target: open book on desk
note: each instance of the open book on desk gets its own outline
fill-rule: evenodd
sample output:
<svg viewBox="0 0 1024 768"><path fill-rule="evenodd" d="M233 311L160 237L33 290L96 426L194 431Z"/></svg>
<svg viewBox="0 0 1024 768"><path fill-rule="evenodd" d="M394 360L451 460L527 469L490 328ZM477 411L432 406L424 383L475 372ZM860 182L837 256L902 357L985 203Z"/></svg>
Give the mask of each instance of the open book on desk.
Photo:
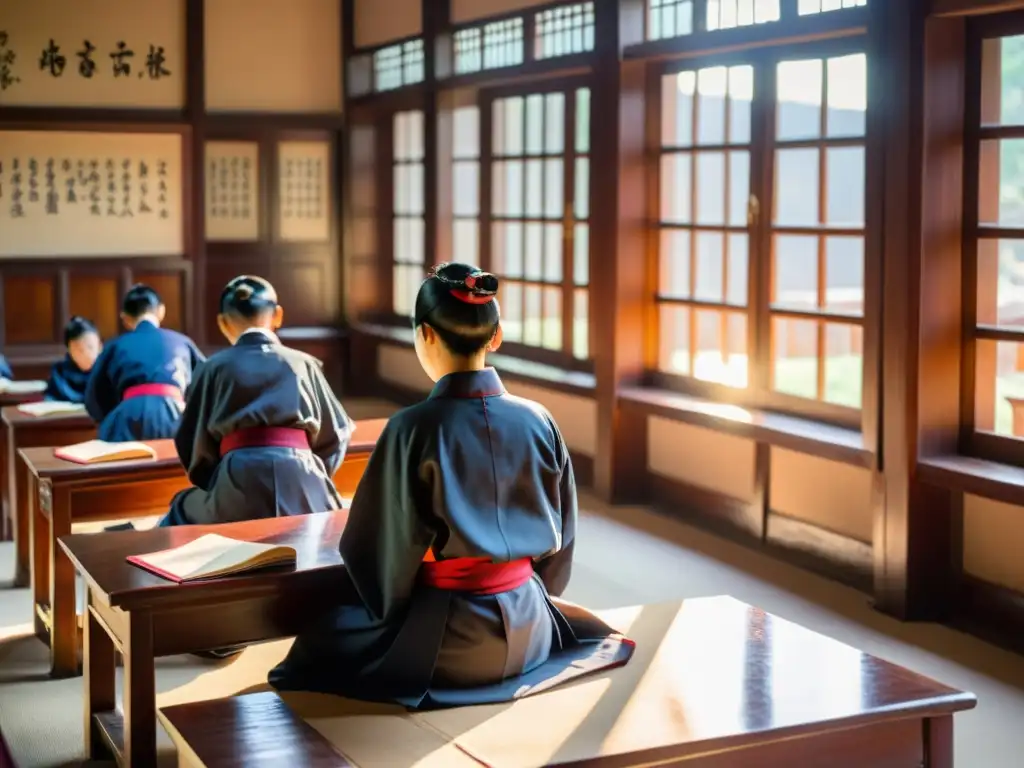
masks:
<svg viewBox="0 0 1024 768"><path fill-rule="evenodd" d="M54 449L54 455L58 458L78 464L90 464L137 459L157 459L157 452L150 446L140 442L122 442L114 443L97 440L91 440L82 443Z"/></svg>
<svg viewBox="0 0 1024 768"><path fill-rule="evenodd" d="M85 414L86 410L83 404L60 401L39 401L41 402L25 403L17 406L19 411L28 415L39 417L61 414Z"/></svg>
<svg viewBox="0 0 1024 768"><path fill-rule="evenodd" d="M41 393L45 391L47 385L45 381L34 380L20 381L14 381L0 377L0 394L12 394L16 395L21 394L28 395Z"/></svg>
<svg viewBox="0 0 1024 768"><path fill-rule="evenodd" d="M129 556L126 561L176 583L180 583L231 575L259 569L292 564L296 562L296 552L292 547L231 539L215 534L206 534L183 546L144 555Z"/></svg>

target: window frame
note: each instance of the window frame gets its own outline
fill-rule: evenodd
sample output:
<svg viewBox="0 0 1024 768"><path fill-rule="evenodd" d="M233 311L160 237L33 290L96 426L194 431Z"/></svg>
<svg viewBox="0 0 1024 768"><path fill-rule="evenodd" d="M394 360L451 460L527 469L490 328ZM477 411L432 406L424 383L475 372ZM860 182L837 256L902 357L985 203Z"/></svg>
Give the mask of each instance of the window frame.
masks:
<svg viewBox="0 0 1024 768"><path fill-rule="evenodd" d="M856 30L845 36L796 44L792 42L739 50L715 50L671 59L651 68L648 89L649 102L648 163L651 220L648 227L648 281L652 305L645 343L649 365L645 375L648 385L690 396L790 415L858 430L867 437L877 434L880 337L880 229L881 219L877 114L879 106L868 97L864 136L851 140L865 149L865 220L861 231L864 243L864 296L862 316L851 321L862 329L862 375L861 408L854 408L778 392L771 388L772 318L811 319L823 325L834 321L829 313L810 313L771 307L773 232L799 228L773 226L775 152L799 142L776 142L774 121L776 112L776 98L754 100L751 113L750 166L751 194L758 198L759 210L755 224L748 226L748 282L747 316L748 383L743 389L658 369L660 325L658 296L662 223L660 213L662 144L661 139L661 85L663 76L715 66L753 65L755 93L774 93L779 61L834 57L864 53L868 58L868 88L873 80L872 45L867 35ZM829 147L830 140L823 136L803 144ZM675 302L700 308L700 300ZM818 227L816 235L828 235L827 227ZM847 228L837 228L837 234L844 234Z"/></svg>
<svg viewBox="0 0 1024 768"><path fill-rule="evenodd" d="M996 325L977 323L979 279L978 254L982 239L1024 239L1024 227L981 224L980 208L982 191L981 148L984 141L1024 138L1024 125L982 125L985 75L993 76L993 87L1002 88L1000 69L985 73L983 54L985 41L1024 35L1024 10L975 17L967 19L964 55L964 101L962 235L962 328L960 377L959 452L963 455L1024 467L1024 434L1019 437L977 430L977 415L981 393L978 387L978 342L1012 342L1024 346L1024 327L1016 331ZM994 404L997 374L993 359L992 388L991 396Z"/></svg>

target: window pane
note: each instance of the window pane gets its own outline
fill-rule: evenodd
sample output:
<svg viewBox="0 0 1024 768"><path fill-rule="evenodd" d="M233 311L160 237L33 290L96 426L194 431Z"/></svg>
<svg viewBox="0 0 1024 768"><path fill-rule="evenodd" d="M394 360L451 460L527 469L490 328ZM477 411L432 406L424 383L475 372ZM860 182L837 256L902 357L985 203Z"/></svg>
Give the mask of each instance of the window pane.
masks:
<svg viewBox="0 0 1024 768"><path fill-rule="evenodd" d="M864 242L862 237L828 237L826 241L826 288L825 309L829 312L862 316L864 307Z"/></svg>
<svg viewBox="0 0 1024 768"><path fill-rule="evenodd" d="M724 298L723 283L723 258L724 238L721 233L711 232L698 232L696 237L697 259L695 298L704 301L723 302Z"/></svg>
<svg viewBox="0 0 1024 768"><path fill-rule="evenodd" d="M781 226L810 227L819 225L818 195L819 183L819 150L813 149L785 149L776 151L775 186L776 193L775 212L775 224Z"/></svg>
<svg viewBox="0 0 1024 768"><path fill-rule="evenodd" d="M578 359L586 359L589 355L589 333L588 310L588 290L575 290L574 295L573 355Z"/></svg>
<svg viewBox="0 0 1024 768"><path fill-rule="evenodd" d="M833 226L854 227L862 228L864 224L865 190L865 152L864 147L826 148L826 159L827 187L826 224Z"/></svg>
<svg viewBox="0 0 1024 768"><path fill-rule="evenodd" d="M406 135L407 139L406 153L405 158L412 160L422 160L424 157L424 115L420 110L407 113L407 121L408 131Z"/></svg>
<svg viewBox="0 0 1024 768"><path fill-rule="evenodd" d="M781 61L777 68L777 140L791 140L819 137L820 131L822 97L823 69L821 60Z"/></svg>
<svg viewBox="0 0 1024 768"><path fill-rule="evenodd" d="M420 264L425 263L425 225L422 218L417 217L406 219L406 224L408 231L408 236L407 250L405 256L406 260Z"/></svg>
<svg viewBox="0 0 1024 768"><path fill-rule="evenodd" d="M519 342L523 341L523 296L522 287L520 283L502 282L499 296L499 300L501 311L501 323L504 338L510 341Z"/></svg>
<svg viewBox="0 0 1024 768"><path fill-rule="evenodd" d="M694 314L696 321L697 352L695 356L693 373L694 377L702 380L715 382L735 387L744 387L747 383L747 368L745 326L745 319L740 315L741 322L730 322L730 316L734 314L711 310L696 310Z"/></svg>
<svg viewBox="0 0 1024 768"><path fill-rule="evenodd" d="M750 194L750 157L748 152L744 151L729 152L729 177L730 181L729 198L729 216L728 225L733 226L747 226L747 211Z"/></svg>
<svg viewBox="0 0 1024 768"><path fill-rule="evenodd" d="M690 248L691 232L684 230L662 230L660 236L660 245L659 292L662 296L677 298L690 298Z"/></svg>
<svg viewBox="0 0 1024 768"><path fill-rule="evenodd" d="M574 228L574 244L573 269L574 281L576 285L587 285L589 281L589 224L576 224Z"/></svg>
<svg viewBox="0 0 1024 768"><path fill-rule="evenodd" d="M773 318L772 328L773 336L773 387L777 392L813 399L817 397L818 363L817 343L818 333L816 321L781 318Z"/></svg>
<svg viewBox="0 0 1024 768"><path fill-rule="evenodd" d="M424 211L424 170L422 164L416 163L408 166L409 197L408 198L408 213L415 215L421 215Z"/></svg>
<svg viewBox="0 0 1024 768"><path fill-rule="evenodd" d="M659 331L659 368L666 372L689 375L690 371L690 334L689 330L690 308L671 305L660 305Z"/></svg>
<svg viewBox="0 0 1024 768"><path fill-rule="evenodd" d="M748 244L748 236L744 234L729 234L728 239L728 274L726 299L727 303L739 306L746 306L748 294L748 265L749 261Z"/></svg>
<svg viewBox="0 0 1024 768"><path fill-rule="evenodd" d="M523 194L522 161L509 161L507 162L494 162L493 167L493 210L495 214L512 217L518 217L523 215Z"/></svg>
<svg viewBox="0 0 1024 768"><path fill-rule="evenodd" d="M549 159L544 162L545 166L544 199L544 216L548 218L561 218L563 213L564 197L563 187L564 183L564 164L562 159Z"/></svg>
<svg viewBox="0 0 1024 768"><path fill-rule="evenodd" d="M660 193L661 221L668 223L688 224L692 221L692 209L691 186L692 163L691 154L664 154L661 159Z"/></svg>
<svg viewBox="0 0 1024 768"><path fill-rule="evenodd" d="M544 224L544 263L543 280L550 282L558 282L562 281L563 241L563 223Z"/></svg>
<svg viewBox="0 0 1024 768"><path fill-rule="evenodd" d="M774 238L774 266L773 305L798 310L815 310L818 306L818 241L817 237L778 235Z"/></svg>
<svg viewBox="0 0 1024 768"><path fill-rule="evenodd" d="M526 154L541 154L543 150L544 136L544 96L540 94L532 94L527 97L526 104L527 113L526 142Z"/></svg>
<svg viewBox="0 0 1024 768"><path fill-rule="evenodd" d="M1002 139L982 142L980 150L979 197L979 222L1005 227L1024 227L1024 139ZM998 194L998 204L994 200Z"/></svg>
<svg viewBox="0 0 1024 768"><path fill-rule="evenodd" d="M996 240L987 238L978 240L977 253L977 324L998 325L1010 328L1024 328L1024 240Z"/></svg>
<svg viewBox="0 0 1024 768"><path fill-rule="evenodd" d="M753 67L747 65L730 67L729 72L729 99L730 119L729 142L738 144L749 143L751 138L751 109L754 89L753 80Z"/></svg>
<svg viewBox="0 0 1024 768"><path fill-rule="evenodd" d="M479 211L479 188L478 181L479 167L477 161L460 161L453 164L453 213L457 216L477 216Z"/></svg>
<svg viewBox="0 0 1024 768"><path fill-rule="evenodd" d="M525 266L524 275L527 280L541 280L543 267L543 234L542 225L538 223L526 223L525 228L526 237L525 244L524 262Z"/></svg>
<svg viewBox="0 0 1024 768"><path fill-rule="evenodd" d="M479 156L479 109L475 107L462 107L454 110L453 125L454 142L453 151L456 158L475 158Z"/></svg>
<svg viewBox="0 0 1024 768"><path fill-rule="evenodd" d="M1024 345L1005 341L978 340L976 346L976 404L975 423L978 430L1020 438L1024 437Z"/></svg>
<svg viewBox="0 0 1024 768"><path fill-rule="evenodd" d="M523 251L523 228L521 223L506 223L505 236L505 274L515 277L523 275L524 256Z"/></svg>
<svg viewBox="0 0 1024 768"><path fill-rule="evenodd" d="M479 262L478 224L476 220L456 219L453 223L453 260L471 264L475 264Z"/></svg>
<svg viewBox="0 0 1024 768"><path fill-rule="evenodd" d="M527 160L526 165L526 190L525 213L527 217L539 218L543 211L543 162L539 160Z"/></svg>
<svg viewBox="0 0 1024 768"><path fill-rule="evenodd" d="M409 128L408 113L402 112L394 114L393 123L393 155L395 160L408 160L410 155L409 150L410 139L409 138Z"/></svg>
<svg viewBox="0 0 1024 768"><path fill-rule="evenodd" d="M577 219L586 219L589 215L589 196L590 192L589 173L589 160L586 158L577 158L575 162L575 190L574 194L575 202L575 215Z"/></svg>
<svg viewBox="0 0 1024 768"><path fill-rule="evenodd" d="M698 144L726 144L725 123L725 102L727 90L727 67L712 67L697 71L698 106Z"/></svg>
<svg viewBox="0 0 1024 768"><path fill-rule="evenodd" d="M523 151L523 136L524 106L522 97L515 97L504 100L504 141L503 154L512 155L521 155Z"/></svg>
<svg viewBox="0 0 1024 768"><path fill-rule="evenodd" d="M546 96L545 127L545 152L549 154L561 154L564 150L565 122L565 96L561 93L551 93Z"/></svg>
<svg viewBox="0 0 1024 768"><path fill-rule="evenodd" d="M825 329L825 377L823 399L827 402L853 408L861 408L863 372L863 332L859 326L854 325L826 324Z"/></svg>
<svg viewBox="0 0 1024 768"><path fill-rule="evenodd" d="M662 146L691 146L693 142L693 100L696 89L696 73L691 71L662 76Z"/></svg>
<svg viewBox="0 0 1024 768"><path fill-rule="evenodd" d="M590 148L590 88L581 88L576 91L576 115L575 138L575 148L578 153L588 153Z"/></svg>
<svg viewBox="0 0 1024 768"><path fill-rule="evenodd" d="M543 290L544 319L542 331L542 346L549 349L562 350L562 296L560 288L550 287Z"/></svg>
<svg viewBox="0 0 1024 768"><path fill-rule="evenodd" d="M866 128L867 88L867 59L863 53L829 59L827 65L827 88L828 92L827 133L829 137L864 136Z"/></svg>
<svg viewBox="0 0 1024 768"><path fill-rule="evenodd" d="M409 166L402 164L393 166L393 212L400 215L409 213L410 184L408 170Z"/></svg>
<svg viewBox="0 0 1024 768"><path fill-rule="evenodd" d="M725 225L725 153L711 152L697 154L697 223L707 225Z"/></svg>
<svg viewBox="0 0 1024 768"><path fill-rule="evenodd" d="M539 286L524 286L523 333L522 343L537 346L541 344L543 335L542 331L544 322L541 290Z"/></svg>
<svg viewBox="0 0 1024 768"><path fill-rule="evenodd" d="M393 257L395 261L408 261L409 247L409 233L406 219L400 217L396 217L393 222L393 240L392 247Z"/></svg>
<svg viewBox="0 0 1024 768"><path fill-rule="evenodd" d="M989 39L983 42L984 69L994 65L999 66L1000 76L999 91L993 95L988 80L983 80L982 90L982 104L999 104L999 115L982 114L982 123L998 123L1004 125L1024 125L1024 71L1021 67L1021 63L1024 59L1024 36L1009 37Z"/></svg>
<svg viewBox="0 0 1024 768"><path fill-rule="evenodd" d="M492 154L497 155L501 155L506 153L505 107L505 102L501 100L495 100L492 105Z"/></svg>

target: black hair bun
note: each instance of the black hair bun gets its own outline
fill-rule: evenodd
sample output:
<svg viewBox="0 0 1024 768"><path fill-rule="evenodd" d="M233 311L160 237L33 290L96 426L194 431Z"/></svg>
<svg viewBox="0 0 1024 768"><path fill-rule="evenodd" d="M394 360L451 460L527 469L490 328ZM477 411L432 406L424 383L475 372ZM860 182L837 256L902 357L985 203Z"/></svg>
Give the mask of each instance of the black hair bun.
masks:
<svg viewBox="0 0 1024 768"><path fill-rule="evenodd" d="M277 308L278 300L276 292L271 284L263 278L250 275L241 275L231 280L225 287L222 293L220 302L221 312L239 315L245 318L251 318L258 314Z"/></svg>
<svg viewBox="0 0 1024 768"><path fill-rule="evenodd" d="M475 295L482 296L492 296L497 294L499 287L499 280L497 276L487 272L476 272L466 277L465 281L466 287L469 291Z"/></svg>
<svg viewBox="0 0 1024 768"><path fill-rule="evenodd" d="M234 289L233 296L235 300L242 301L246 301L252 298L255 292L253 287L246 283L239 283Z"/></svg>

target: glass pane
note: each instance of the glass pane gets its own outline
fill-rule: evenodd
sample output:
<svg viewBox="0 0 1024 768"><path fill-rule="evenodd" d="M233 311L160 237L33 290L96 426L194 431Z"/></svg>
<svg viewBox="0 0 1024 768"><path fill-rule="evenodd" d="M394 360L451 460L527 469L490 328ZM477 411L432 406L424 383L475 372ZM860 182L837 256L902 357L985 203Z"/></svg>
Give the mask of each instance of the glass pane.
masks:
<svg viewBox="0 0 1024 768"><path fill-rule="evenodd" d="M773 387L777 392L813 399L817 398L818 364L818 330L816 321L781 318L773 318L772 329L773 340L772 361Z"/></svg>
<svg viewBox="0 0 1024 768"><path fill-rule="evenodd" d="M723 272L723 258L724 238L721 233L713 232L698 232L696 236L697 260L695 294L695 299L722 303L724 299Z"/></svg>
<svg viewBox="0 0 1024 768"><path fill-rule="evenodd" d="M511 217L518 217L523 215L523 161L510 161L500 164L502 168L501 174L495 173L495 193L502 203L501 207L495 204L495 212L501 211L503 215ZM496 169L499 164L495 163Z"/></svg>
<svg viewBox="0 0 1024 768"><path fill-rule="evenodd" d="M864 307L864 242L862 237L828 237L826 241L826 285L825 310L829 312L862 316Z"/></svg>
<svg viewBox="0 0 1024 768"><path fill-rule="evenodd" d="M526 165L526 191L525 216L539 218L544 210L543 187L543 160L527 160Z"/></svg>
<svg viewBox="0 0 1024 768"><path fill-rule="evenodd" d="M499 300L501 312L501 322L504 339L515 342L521 342L523 338L523 293L521 283L503 282L499 292Z"/></svg>
<svg viewBox="0 0 1024 768"><path fill-rule="evenodd" d="M543 335L542 331L544 323L541 288L537 286L524 286L524 305L523 314L524 322L522 343L538 347L541 343Z"/></svg>
<svg viewBox="0 0 1024 768"><path fill-rule="evenodd" d="M983 71L991 71L991 67L998 66L1000 73L998 92L990 93L993 89L988 79L983 79L982 90L982 105L998 105L998 114L982 114L982 124L1024 125L1024 69L1020 66L1024 59L1024 35L1009 37L988 39L983 42Z"/></svg>
<svg viewBox="0 0 1024 768"><path fill-rule="evenodd" d="M861 408L863 372L863 332L861 327L855 325L839 324L826 324L825 329L824 389L823 398L826 402L858 409Z"/></svg>
<svg viewBox="0 0 1024 768"><path fill-rule="evenodd" d="M408 165L400 164L393 167L393 212L400 215L409 213L410 184L408 170Z"/></svg>
<svg viewBox="0 0 1024 768"><path fill-rule="evenodd" d="M676 74L662 76L662 146L691 146L693 142L693 102L696 89L696 72L687 71Z"/></svg>
<svg viewBox="0 0 1024 768"><path fill-rule="evenodd" d="M479 257L478 231L479 226L476 220L455 219L453 223L453 249L452 258L456 261L472 264L478 263Z"/></svg>
<svg viewBox="0 0 1024 768"><path fill-rule="evenodd" d="M563 225L558 223L544 225L544 262L543 279L549 282L558 282L562 281L563 241Z"/></svg>
<svg viewBox="0 0 1024 768"><path fill-rule="evenodd" d="M717 152L704 152L697 155L697 223L705 225L725 225L725 154Z"/></svg>
<svg viewBox="0 0 1024 768"><path fill-rule="evenodd" d="M503 222L497 221L492 223L491 228L491 263L490 268L493 273L499 276L505 276L510 274L508 270L507 245L507 236L506 231L507 227L513 225Z"/></svg>
<svg viewBox="0 0 1024 768"><path fill-rule="evenodd" d="M976 344L976 366L975 429L1020 438L1024 437L1024 345L1005 341L978 340Z"/></svg>
<svg viewBox="0 0 1024 768"><path fill-rule="evenodd" d="M588 153L590 148L590 88L581 88L576 91L576 107L575 148L578 153Z"/></svg>
<svg viewBox="0 0 1024 768"><path fill-rule="evenodd" d="M730 181L729 196L729 214L728 225L733 226L747 226L747 211L750 194L750 157L748 152L744 151L729 152L729 177Z"/></svg>
<svg viewBox="0 0 1024 768"><path fill-rule="evenodd" d="M867 59L864 53L829 59L827 65L827 133L829 137L864 136L866 128L867 88Z"/></svg>
<svg viewBox="0 0 1024 768"><path fill-rule="evenodd" d="M453 213L457 216L477 216L479 211L479 204L478 161L461 161L454 163L453 172Z"/></svg>
<svg viewBox="0 0 1024 768"><path fill-rule="evenodd" d="M853 227L864 228L865 188L865 152L864 147L826 148L826 167L827 183L826 206L826 224L832 226Z"/></svg>
<svg viewBox="0 0 1024 768"><path fill-rule="evenodd" d="M573 272L575 285L587 285L589 281L589 224L576 224L574 228L574 241Z"/></svg>
<svg viewBox="0 0 1024 768"><path fill-rule="evenodd" d="M502 155L506 153L505 107L504 101L500 100L495 100L492 105L492 154L497 155Z"/></svg>
<svg viewBox="0 0 1024 768"><path fill-rule="evenodd" d="M775 223L779 226L812 227L819 225L818 191L819 187L819 149L785 149L776 151L775 184L776 195L775 210Z"/></svg>
<svg viewBox="0 0 1024 768"><path fill-rule="evenodd" d="M692 163L691 154L664 154L661 159L660 190L661 221L668 223L689 224L692 220L692 209L691 186Z"/></svg>
<svg viewBox="0 0 1024 768"><path fill-rule="evenodd" d="M454 140L453 153L456 158L476 158L479 154L479 109L475 107L462 107L454 110L453 125L453 134Z"/></svg>
<svg viewBox="0 0 1024 768"><path fill-rule="evenodd" d="M697 132L698 144L726 144L725 121L725 106L727 90L727 67L712 67L697 71L698 109L698 123Z"/></svg>
<svg viewBox="0 0 1024 768"><path fill-rule="evenodd" d="M587 359L589 355L589 333L588 310L588 290L575 290L574 295L574 306L573 315L574 319L573 336L573 355L578 359Z"/></svg>
<svg viewBox="0 0 1024 768"><path fill-rule="evenodd" d="M414 160L422 160L424 157L424 114L420 111L408 112L408 134L407 159Z"/></svg>
<svg viewBox="0 0 1024 768"><path fill-rule="evenodd" d="M776 235L774 239L774 264L773 305L796 310L814 310L818 308L818 237L809 236Z"/></svg>
<svg viewBox="0 0 1024 768"><path fill-rule="evenodd" d="M659 313L659 369L671 373L690 375L690 334L689 330L690 308L671 305L661 305Z"/></svg>
<svg viewBox="0 0 1024 768"><path fill-rule="evenodd" d="M586 219L589 215L589 196L590 192L589 171L589 159L585 158L577 158L575 162L575 189L574 193L575 203L574 207L575 211L575 217L578 219Z"/></svg>
<svg viewBox="0 0 1024 768"><path fill-rule="evenodd" d="M561 154L564 150L565 122L565 96L561 93L552 93L546 95L545 128L545 144L544 151L548 154Z"/></svg>
<svg viewBox="0 0 1024 768"><path fill-rule="evenodd" d="M526 138L526 154L541 154L543 150L544 138L544 96L540 94L531 94L526 101L527 115Z"/></svg>
<svg viewBox="0 0 1024 768"><path fill-rule="evenodd" d="M563 213L564 197L564 165L562 159L549 159L544 162L545 166L544 199L544 217L561 219Z"/></svg>
<svg viewBox="0 0 1024 768"><path fill-rule="evenodd" d="M702 380L715 382L735 387L745 387L747 382L747 371L745 323L729 323L729 316L735 314L711 310L695 310L697 351L695 356L693 373L694 377Z"/></svg>
<svg viewBox="0 0 1024 768"><path fill-rule="evenodd" d="M749 261L748 244L748 236L744 234L729 234L728 239L727 282L726 303L746 307L748 295L748 265Z"/></svg>
<svg viewBox="0 0 1024 768"><path fill-rule="evenodd" d="M549 349L562 350L562 296L560 288L548 287L543 290L543 314L544 318L542 330L542 346Z"/></svg>
<svg viewBox="0 0 1024 768"><path fill-rule="evenodd" d="M691 232L684 230L662 230L660 234L659 266L659 293L664 296L675 298L690 298L690 250Z"/></svg>
<svg viewBox="0 0 1024 768"><path fill-rule="evenodd" d="M978 241L977 264L977 323L1002 326L1012 328L1024 328L1024 240L1003 240L983 239Z"/></svg>
<svg viewBox="0 0 1024 768"><path fill-rule="evenodd" d="M1024 227L1024 138L982 141L980 151L979 186L979 222L1005 227Z"/></svg>
<svg viewBox="0 0 1024 768"><path fill-rule="evenodd" d="M822 60L786 61L778 63L777 72L777 119L776 138L781 141L819 137L820 133L823 75Z"/></svg>
<svg viewBox="0 0 1024 768"><path fill-rule="evenodd" d="M395 265L393 272L393 309L396 314L411 316L413 309L412 303L414 301L410 295L409 286L409 281L407 277L408 268L401 265Z"/></svg>
<svg viewBox="0 0 1024 768"><path fill-rule="evenodd" d="M409 197L407 201L408 205L408 213L415 215L421 215L424 211L424 173L423 164L416 163L408 166Z"/></svg>
<svg viewBox="0 0 1024 768"><path fill-rule="evenodd" d="M505 237L505 274L514 277L518 277L523 275L524 256L523 251L523 231L522 224L510 222L506 224Z"/></svg>
<svg viewBox="0 0 1024 768"><path fill-rule="evenodd" d="M523 134L524 106L522 97L515 97L504 100L504 141L503 154L512 155L521 155L523 151Z"/></svg>
<svg viewBox="0 0 1024 768"><path fill-rule="evenodd" d="M400 112L394 115L393 122L393 159L399 161L409 159L409 128L408 113Z"/></svg>
<svg viewBox="0 0 1024 768"><path fill-rule="evenodd" d="M406 219L406 225L408 232L408 239L407 248L405 256L406 260L420 264L425 263L425 225L423 219L418 217Z"/></svg>
<svg viewBox="0 0 1024 768"><path fill-rule="evenodd" d="M394 261L409 261L409 232L406 219L398 217L393 220L393 237L392 250Z"/></svg>
<svg viewBox="0 0 1024 768"><path fill-rule="evenodd" d="M742 144L749 143L751 139L751 108L754 88L753 81L753 67L747 65L730 67L728 82L730 118L729 139L731 143Z"/></svg>
<svg viewBox="0 0 1024 768"><path fill-rule="evenodd" d="M524 262L525 266L524 275L527 280L541 280L543 268L543 232L542 225L538 223L528 223L525 227L525 233L526 237L525 244Z"/></svg>

